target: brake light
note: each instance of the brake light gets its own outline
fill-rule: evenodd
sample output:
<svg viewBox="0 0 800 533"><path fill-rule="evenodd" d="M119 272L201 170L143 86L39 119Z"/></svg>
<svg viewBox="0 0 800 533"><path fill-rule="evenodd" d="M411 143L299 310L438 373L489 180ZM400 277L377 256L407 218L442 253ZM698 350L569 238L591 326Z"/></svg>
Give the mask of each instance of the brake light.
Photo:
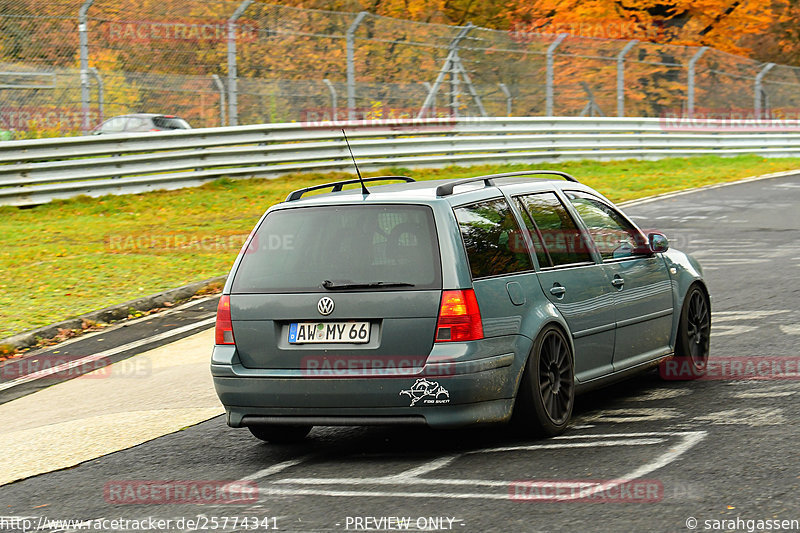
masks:
<svg viewBox="0 0 800 533"><path fill-rule="evenodd" d="M435 342L456 342L483 339L483 330L480 312L474 290L467 290L447 290L442 292L442 297L437 325Z"/></svg>
<svg viewBox="0 0 800 533"><path fill-rule="evenodd" d="M234 344L232 324L230 308L230 297L227 295L223 295L220 299L217 310L216 320L215 339L216 344L220 345L225 344Z"/></svg>

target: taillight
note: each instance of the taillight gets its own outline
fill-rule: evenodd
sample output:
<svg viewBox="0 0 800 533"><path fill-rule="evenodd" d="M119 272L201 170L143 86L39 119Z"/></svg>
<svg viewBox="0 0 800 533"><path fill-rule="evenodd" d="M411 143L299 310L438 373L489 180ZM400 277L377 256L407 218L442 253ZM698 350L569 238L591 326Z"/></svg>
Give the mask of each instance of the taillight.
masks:
<svg viewBox="0 0 800 533"><path fill-rule="evenodd" d="M216 321L215 341L217 345L226 344L234 344L232 324L230 308L230 297L227 295L223 295L220 299L217 310Z"/></svg>
<svg viewBox="0 0 800 533"><path fill-rule="evenodd" d="M467 290L449 290L443 291L436 331L436 342L456 342L483 339L483 330L480 312L474 290Z"/></svg>

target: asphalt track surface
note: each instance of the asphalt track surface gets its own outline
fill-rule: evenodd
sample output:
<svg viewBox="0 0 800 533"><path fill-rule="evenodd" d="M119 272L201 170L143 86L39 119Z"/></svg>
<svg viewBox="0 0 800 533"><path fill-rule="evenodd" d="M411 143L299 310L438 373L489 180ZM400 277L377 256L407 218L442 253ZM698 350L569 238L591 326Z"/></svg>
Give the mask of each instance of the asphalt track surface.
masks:
<svg viewBox="0 0 800 533"><path fill-rule="evenodd" d="M30 518L39 531L77 531L86 529L41 524L40 519L81 520L109 531L219 531L365 531L407 530L476 532L489 531L800 531L800 415L800 382L778 373L796 367L800 324L798 289L800 258L800 176L790 176L725 186L640 203L625 209L642 227L665 230L673 247L693 253L702 262L712 295L712 359L719 362L770 363L759 379L737 379L743 375L717 370L717 379L690 382L662 381L655 371L577 399L573 424L563 437L547 440L522 440L496 427L450 431L392 428L315 428L306 443L288 446L263 444L246 431L227 428L223 416L69 469L48 473L0 487L1 516ZM121 504L110 491L130 480L245 480L247 504L221 503ZM147 528L156 522L114 524L111 519L146 520L152 518L174 520L165 527ZM16 530L0 518L0 530ZM561 500L551 497L560 486Z"/></svg>

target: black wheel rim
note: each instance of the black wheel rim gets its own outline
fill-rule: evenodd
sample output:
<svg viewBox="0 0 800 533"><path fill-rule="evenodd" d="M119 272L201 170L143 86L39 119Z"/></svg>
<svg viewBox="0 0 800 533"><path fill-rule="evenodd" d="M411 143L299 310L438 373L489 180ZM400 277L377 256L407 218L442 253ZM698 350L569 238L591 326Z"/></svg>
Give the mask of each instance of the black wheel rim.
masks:
<svg viewBox="0 0 800 533"><path fill-rule="evenodd" d="M560 424L566 421L570 414L573 395L572 391L573 387L572 365L568 347L562 336L554 331L550 331L543 340L540 348L539 369L539 391L547 416L556 424Z"/></svg>
<svg viewBox="0 0 800 533"><path fill-rule="evenodd" d="M699 368L704 368L707 361L709 350L710 328L710 315L707 302L705 297L700 290L696 290L691 293L687 311L687 338L689 354L694 364Z"/></svg>

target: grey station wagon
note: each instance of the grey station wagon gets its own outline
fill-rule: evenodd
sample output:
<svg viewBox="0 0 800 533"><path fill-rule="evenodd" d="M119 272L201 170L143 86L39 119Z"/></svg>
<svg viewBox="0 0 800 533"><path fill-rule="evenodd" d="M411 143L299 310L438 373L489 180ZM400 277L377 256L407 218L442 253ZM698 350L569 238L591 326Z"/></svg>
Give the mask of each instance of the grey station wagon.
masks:
<svg viewBox="0 0 800 533"><path fill-rule="evenodd" d="M419 424L443 428L490 422L511 422L521 429L546 437L564 432L570 420L576 392L670 361L680 360L692 370L676 377L699 377L704 371L709 351L710 301L699 264L688 255L669 248L664 234L644 233L607 199L564 172L533 170L465 179L416 182L406 177L367 178L359 188L343 189L357 179L297 190L264 214L234 263L219 303L211 372L230 427L247 427L259 439L281 443L305 437L313 425Z"/></svg>

